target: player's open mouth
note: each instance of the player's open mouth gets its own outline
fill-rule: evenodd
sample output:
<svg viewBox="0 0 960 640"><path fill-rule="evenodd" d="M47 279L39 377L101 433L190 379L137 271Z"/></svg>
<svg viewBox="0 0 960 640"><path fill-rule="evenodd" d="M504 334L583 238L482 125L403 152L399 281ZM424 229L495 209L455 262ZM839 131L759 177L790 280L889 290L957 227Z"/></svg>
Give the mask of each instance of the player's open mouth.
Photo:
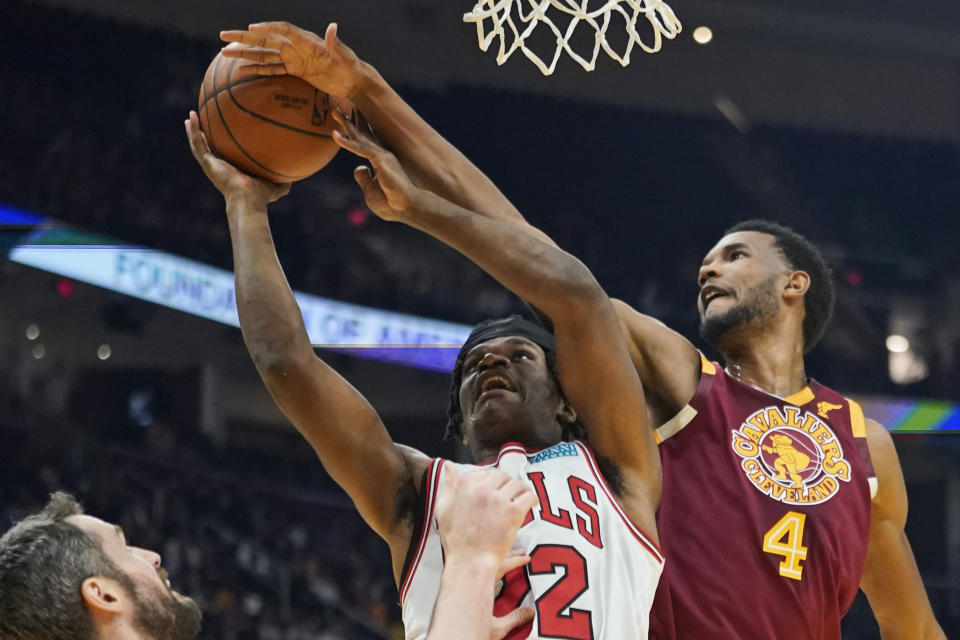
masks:
<svg viewBox="0 0 960 640"><path fill-rule="evenodd" d="M700 297L703 310L705 311L710 303L718 298L725 297L730 295L727 291L713 285L705 285L700 293Z"/></svg>
<svg viewBox="0 0 960 640"><path fill-rule="evenodd" d="M483 378L478 386L478 392L477 399L482 398L490 392L501 390L516 392L518 387L507 377L498 373L490 373Z"/></svg>

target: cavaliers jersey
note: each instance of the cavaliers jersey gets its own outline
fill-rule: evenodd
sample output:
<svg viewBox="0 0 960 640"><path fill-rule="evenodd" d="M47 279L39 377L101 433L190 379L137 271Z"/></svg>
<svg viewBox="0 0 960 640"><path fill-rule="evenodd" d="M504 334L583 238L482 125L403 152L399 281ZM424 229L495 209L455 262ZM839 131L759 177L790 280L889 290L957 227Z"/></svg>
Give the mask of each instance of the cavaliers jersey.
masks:
<svg viewBox="0 0 960 640"><path fill-rule="evenodd" d="M501 616L522 605L536 608L536 619L506 636L507 640L551 638L578 640L639 640L647 638L649 611L664 562L659 548L627 517L604 480L589 445L581 441L571 441L535 452L513 442L503 445L495 462L485 465L457 465L458 473L479 472L495 467L525 481L538 494L539 506L532 508L519 531L514 547L523 549L532 558L528 565L509 572L499 584L493 614ZM422 518L411 544L399 589L406 640L423 640L427 635L440 587L444 558L434 513L443 460L435 459L428 468L422 490L424 498Z"/></svg>
<svg viewBox="0 0 960 640"><path fill-rule="evenodd" d="M736 380L717 365L702 359L702 374L694 397L679 415L657 430L663 470L663 494L656 520L668 562L651 613L651 638L658 640L840 640L840 620L856 596L866 556L871 515L871 497L876 488L860 406L812 380L802 391L782 399Z"/></svg>

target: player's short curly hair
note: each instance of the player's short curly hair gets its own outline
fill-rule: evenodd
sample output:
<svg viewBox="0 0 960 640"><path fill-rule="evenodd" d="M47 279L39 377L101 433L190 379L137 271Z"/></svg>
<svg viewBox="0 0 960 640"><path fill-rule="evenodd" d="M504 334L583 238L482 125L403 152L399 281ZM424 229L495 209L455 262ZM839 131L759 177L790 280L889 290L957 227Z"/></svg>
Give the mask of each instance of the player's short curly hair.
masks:
<svg viewBox="0 0 960 640"><path fill-rule="evenodd" d="M460 389L462 382L462 372L464 361L469 349L465 347L459 353L451 377L447 411L447 422L444 434L444 439L454 439L462 440L463 436L462 423L463 419L459 396ZM552 349L540 345L545 355L547 368L551 379L559 395L566 401L566 396L561 385L557 368L555 354ZM563 440L586 439L586 430L578 417L574 422L563 424ZM475 334L497 323L502 322L499 318L481 322L474 329Z"/></svg>
<svg viewBox="0 0 960 640"><path fill-rule="evenodd" d="M97 537L66 521L69 516L82 514L83 510L72 496L57 491L42 510L25 518L0 537L0 638L30 638L34 640L85 640L95 637L93 622L81 596L81 585L86 578L99 575L117 580L132 594L133 584L129 577L106 556Z"/></svg>
<svg viewBox="0 0 960 640"><path fill-rule="evenodd" d="M804 297L805 316L803 324L804 352L809 351L820 341L833 314L835 303L835 288L831 271L819 249L803 236L791 228L771 221L760 219L754 219L738 223L725 231L724 235L744 231L754 231L774 236L774 246L778 249L790 269L806 271L810 277L810 286Z"/></svg>

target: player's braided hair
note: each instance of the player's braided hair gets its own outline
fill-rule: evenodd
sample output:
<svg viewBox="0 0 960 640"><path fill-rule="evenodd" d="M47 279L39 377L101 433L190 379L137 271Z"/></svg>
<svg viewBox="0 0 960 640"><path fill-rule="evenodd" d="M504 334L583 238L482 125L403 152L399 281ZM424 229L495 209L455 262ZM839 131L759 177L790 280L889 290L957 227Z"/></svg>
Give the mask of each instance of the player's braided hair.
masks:
<svg viewBox="0 0 960 640"><path fill-rule="evenodd" d="M804 297L805 318L803 324L804 352L809 351L819 342L833 313L835 302L835 289L831 271L819 249L803 236L789 227L768 220L754 219L741 222L726 230L724 235L742 231L754 231L774 236L774 244L784 258L790 269L806 271L810 277L810 286Z"/></svg>
<svg viewBox="0 0 960 640"><path fill-rule="evenodd" d="M462 420L462 409L460 405L459 394L462 381L462 373L463 365L468 349L462 349L458 355L451 377L447 411L447 422L444 434L444 439L455 438L459 440L463 439ZM552 381L560 397L566 401L566 396L561 385L557 368L554 350L539 345L543 348L546 359L546 365ZM578 417L574 422L561 424L563 440L587 439L587 433L585 428ZM499 321L497 320L487 320L478 324L473 332L481 331Z"/></svg>

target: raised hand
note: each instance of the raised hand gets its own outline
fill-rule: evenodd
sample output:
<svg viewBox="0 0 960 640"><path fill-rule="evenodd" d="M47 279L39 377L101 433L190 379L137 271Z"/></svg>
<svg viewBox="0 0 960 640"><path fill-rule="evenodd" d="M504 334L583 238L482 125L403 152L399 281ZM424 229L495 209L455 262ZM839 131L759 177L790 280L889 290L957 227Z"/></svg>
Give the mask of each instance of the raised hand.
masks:
<svg viewBox="0 0 960 640"><path fill-rule="evenodd" d="M354 52L337 38L337 24L332 22L328 27L324 38L286 22L263 22L249 25L249 29L221 31L220 37L223 41L243 45L224 48L221 53L226 57L243 59L248 62L244 67L253 73L264 76L289 74L300 78L328 94L350 98L360 82L363 63Z"/></svg>
<svg viewBox="0 0 960 640"><path fill-rule="evenodd" d="M386 149L368 133L361 130L340 111L334 110L332 114L340 128L334 132L333 138L339 146L369 161L372 168L365 166L358 166L354 171L355 179L363 191L367 205L376 215L386 220L404 220L407 214L413 207L422 190L414 184L395 155Z"/></svg>
<svg viewBox="0 0 960 640"><path fill-rule="evenodd" d="M250 198L257 204L265 206L289 193L291 184L278 184L246 174L214 154L211 150L204 134L200 129L198 115L190 110L188 119L184 123L191 151L208 178L227 200L232 196L241 196Z"/></svg>

